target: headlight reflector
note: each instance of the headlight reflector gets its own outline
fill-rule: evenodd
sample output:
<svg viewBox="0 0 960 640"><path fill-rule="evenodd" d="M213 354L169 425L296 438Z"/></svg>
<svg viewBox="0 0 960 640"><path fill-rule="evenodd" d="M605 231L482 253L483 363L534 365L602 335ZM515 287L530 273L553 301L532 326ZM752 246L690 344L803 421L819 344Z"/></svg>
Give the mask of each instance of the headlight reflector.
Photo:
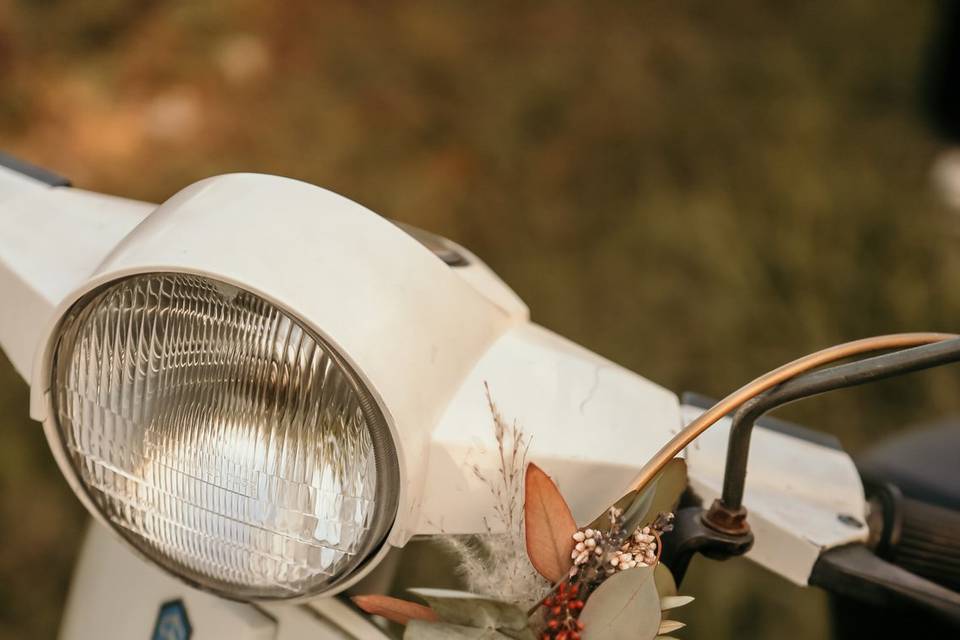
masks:
<svg viewBox="0 0 960 640"><path fill-rule="evenodd" d="M62 324L53 362L53 402L62 448L94 506L134 547L187 581L234 598L284 598L319 593L351 573L381 545L397 510L397 456L386 421L368 390L336 350L293 317L256 294L208 278L185 274L157 273L131 277L104 286L75 304Z"/></svg>

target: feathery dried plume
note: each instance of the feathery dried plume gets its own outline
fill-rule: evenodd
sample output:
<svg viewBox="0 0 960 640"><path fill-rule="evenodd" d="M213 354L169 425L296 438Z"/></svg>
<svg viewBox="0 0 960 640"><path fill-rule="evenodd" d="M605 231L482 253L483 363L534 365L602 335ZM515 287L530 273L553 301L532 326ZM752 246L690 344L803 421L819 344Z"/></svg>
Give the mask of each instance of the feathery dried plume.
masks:
<svg viewBox="0 0 960 640"><path fill-rule="evenodd" d="M550 592L552 585L537 573L526 554L523 524L523 478L530 441L516 422L507 422L492 397L489 387L485 382L486 399L491 412L499 462L498 476L490 479L474 464L472 472L487 485L494 498L494 514L504 532L465 536L443 536L438 539L458 558L458 569L472 592L527 606L537 603ZM488 532L493 529L488 522Z"/></svg>

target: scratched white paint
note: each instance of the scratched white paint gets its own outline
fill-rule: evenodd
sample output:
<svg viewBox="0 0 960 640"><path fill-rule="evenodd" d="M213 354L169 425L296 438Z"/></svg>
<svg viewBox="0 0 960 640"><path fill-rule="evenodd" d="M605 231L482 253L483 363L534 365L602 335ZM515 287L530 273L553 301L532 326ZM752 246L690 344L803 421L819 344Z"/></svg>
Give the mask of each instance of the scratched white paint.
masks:
<svg viewBox="0 0 960 640"><path fill-rule="evenodd" d="M484 392L485 381L506 420L515 421L530 439L528 459L543 467L557 482L579 523L587 523L624 494L642 464L681 427L677 397L671 392L535 324L523 324L502 336L476 365L449 406L432 437L418 534L484 532L488 525L497 530L499 523L493 516L494 501L489 487L475 473L497 482L500 466L490 412Z"/></svg>

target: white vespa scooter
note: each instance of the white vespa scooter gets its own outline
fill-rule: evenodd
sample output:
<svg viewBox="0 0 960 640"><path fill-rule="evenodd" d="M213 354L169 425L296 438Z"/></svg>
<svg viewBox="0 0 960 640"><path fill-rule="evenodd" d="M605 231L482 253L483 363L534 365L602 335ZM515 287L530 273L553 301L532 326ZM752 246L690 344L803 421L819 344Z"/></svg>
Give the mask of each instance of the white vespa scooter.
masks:
<svg viewBox="0 0 960 640"><path fill-rule="evenodd" d="M696 551L718 558L743 554L793 583L827 588L849 611L868 611L877 626L890 632L904 613L917 612L955 632L960 621L960 456L956 428L928 433L878 451L859 468L831 437L775 421L756 421L775 406L821 392L960 359L960 340L943 334L902 334L848 343L798 360L753 382L717 404L678 396L530 322L528 308L476 256L448 240L391 222L336 194L302 182L265 175L225 175L195 183L159 206L83 191L49 173L2 155L0 171L0 345L31 388L31 416L41 424L62 473L94 518L76 569L61 638L264 639L385 638L384 627L342 595L358 583L385 586L395 564L385 560L416 537L488 532L495 504L481 474L498 467L484 387L531 438L527 455L556 480L581 526L633 488L644 486L675 456L685 457L688 484L662 557L679 581ZM887 354L828 368L830 361L882 350Z"/></svg>

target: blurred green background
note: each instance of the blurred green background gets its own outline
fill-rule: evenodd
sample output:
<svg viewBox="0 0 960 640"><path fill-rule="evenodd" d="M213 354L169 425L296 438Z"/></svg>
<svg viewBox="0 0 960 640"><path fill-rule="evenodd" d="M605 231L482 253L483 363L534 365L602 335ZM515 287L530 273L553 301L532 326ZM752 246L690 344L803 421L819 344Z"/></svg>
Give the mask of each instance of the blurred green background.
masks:
<svg viewBox="0 0 960 640"><path fill-rule="evenodd" d="M72 178L77 186L156 202L210 174L246 170L287 175L325 186L389 216L450 236L480 254L530 304L535 320L671 388L719 395L789 358L837 342L882 332L955 329L960 313L958 218L940 206L929 186L929 168L940 147L921 115L921 74L937 16L934 2L619 2L600 0L588 3L238 1L0 0L0 147ZM55 634L85 517L54 467L38 427L27 419L27 387L4 360L0 364L0 638L49 638ZM685 612L688 638L821 638L826 633L826 601L737 560L720 566L699 560L684 589L699 597ZM942 371L810 401L784 414L838 434L853 452L905 425L957 411L957 372Z"/></svg>

